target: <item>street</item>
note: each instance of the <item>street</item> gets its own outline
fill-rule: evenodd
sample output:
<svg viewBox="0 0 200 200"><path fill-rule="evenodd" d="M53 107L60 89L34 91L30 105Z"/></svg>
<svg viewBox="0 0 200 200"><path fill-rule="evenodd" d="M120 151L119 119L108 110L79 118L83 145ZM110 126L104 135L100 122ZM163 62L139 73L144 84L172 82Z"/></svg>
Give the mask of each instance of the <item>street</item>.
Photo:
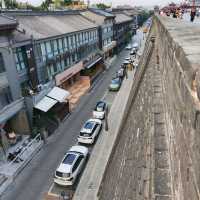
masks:
<svg viewBox="0 0 200 200"><path fill-rule="evenodd" d="M41 150L26 167L3 195L0 200L25 200L28 196L28 200L39 200L43 197L44 193L48 191L51 184L52 184L54 172L63 157L65 153L71 146L77 142L77 136L83 124L87 119L91 117L92 111L97 101L101 99L106 94L107 90L110 80L120 66L123 61L128 55L130 51L123 50L117 57L108 70L101 74L96 81L93 88L84 96L82 98L77 107L74 111L61 125L56 132L49 138L47 142ZM107 95L108 99L113 100L113 95ZM140 39L136 39L137 41Z"/></svg>

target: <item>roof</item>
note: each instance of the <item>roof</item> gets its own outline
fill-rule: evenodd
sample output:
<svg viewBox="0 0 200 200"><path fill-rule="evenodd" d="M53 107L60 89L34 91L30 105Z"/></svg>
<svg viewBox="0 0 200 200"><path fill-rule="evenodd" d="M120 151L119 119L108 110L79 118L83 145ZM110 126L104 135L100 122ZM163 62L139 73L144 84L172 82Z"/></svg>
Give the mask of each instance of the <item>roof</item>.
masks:
<svg viewBox="0 0 200 200"><path fill-rule="evenodd" d="M81 12L82 16L86 17L88 19L92 22L98 25L102 25L105 21L105 19L112 18L114 19L115 17L116 16L108 12L98 9L91 9Z"/></svg>
<svg viewBox="0 0 200 200"><path fill-rule="evenodd" d="M110 13L100 9L90 9L91 11L99 15L103 16L107 18L111 18L109 17L113 18L116 17L114 15Z"/></svg>
<svg viewBox="0 0 200 200"><path fill-rule="evenodd" d="M121 23L129 21L132 21L132 18L122 13L117 13L115 14L116 18L115 19L116 23Z"/></svg>
<svg viewBox="0 0 200 200"><path fill-rule="evenodd" d="M133 16L138 15L138 11L136 10L126 10L122 11L125 12L123 13L129 16Z"/></svg>
<svg viewBox="0 0 200 200"><path fill-rule="evenodd" d="M16 28L18 23L17 22L16 20L11 17L6 16L1 14L0 17L0 30L1 30L15 29Z"/></svg>
<svg viewBox="0 0 200 200"><path fill-rule="evenodd" d="M91 11L88 10L86 11L81 12L81 15L85 17L91 21L92 22L98 25L102 25L104 23L105 17L101 15L95 13Z"/></svg>
<svg viewBox="0 0 200 200"><path fill-rule="evenodd" d="M69 33L88 29L95 28L96 28L96 25L79 14L68 14L66 15L41 15L35 16L37 15L31 16L32 15L22 16L18 15L16 17L19 22L19 27L22 31L24 28L25 32L24 35L33 36L34 39L42 39L56 36Z"/></svg>

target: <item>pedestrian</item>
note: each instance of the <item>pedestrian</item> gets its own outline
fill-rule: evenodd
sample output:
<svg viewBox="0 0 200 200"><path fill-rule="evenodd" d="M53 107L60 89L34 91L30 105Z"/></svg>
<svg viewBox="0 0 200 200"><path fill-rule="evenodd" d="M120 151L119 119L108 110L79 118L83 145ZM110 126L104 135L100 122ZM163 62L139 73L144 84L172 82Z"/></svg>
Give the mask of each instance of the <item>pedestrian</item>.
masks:
<svg viewBox="0 0 200 200"><path fill-rule="evenodd" d="M190 21L193 22L195 18L196 12L195 8L193 8L191 9L190 18L191 16Z"/></svg>

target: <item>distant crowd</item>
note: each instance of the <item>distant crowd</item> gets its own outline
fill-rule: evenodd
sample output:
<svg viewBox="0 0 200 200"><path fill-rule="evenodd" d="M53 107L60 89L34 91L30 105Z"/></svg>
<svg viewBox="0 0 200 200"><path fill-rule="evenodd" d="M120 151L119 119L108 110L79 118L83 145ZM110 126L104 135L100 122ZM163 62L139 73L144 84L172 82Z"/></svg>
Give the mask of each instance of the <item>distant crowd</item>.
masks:
<svg viewBox="0 0 200 200"><path fill-rule="evenodd" d="M183 16L186 11L187 13L187 10L180 8L176 8L176 9L169 11L171 10L165 11L161 10L160 9L159 14L163 16L164 15L170 17L176 18L183 19ZM199 16L199 10L197 13L196 8L192 8L190 11L190 21L193 22L195 18L195 16Z"/></svg>

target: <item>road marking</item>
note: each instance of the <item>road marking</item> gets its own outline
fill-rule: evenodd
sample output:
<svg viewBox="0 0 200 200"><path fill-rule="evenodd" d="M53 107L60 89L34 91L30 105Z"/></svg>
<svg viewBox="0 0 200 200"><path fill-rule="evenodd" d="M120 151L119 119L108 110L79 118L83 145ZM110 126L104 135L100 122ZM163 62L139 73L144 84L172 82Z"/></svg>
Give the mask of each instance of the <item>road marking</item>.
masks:
<svg viewBox="0 0 200 200"><path fill-rule="evenodd" d="M51 192L54 186L54 184L53 182L48 191L48 193L52 193Z"/></svg>
<svg viewBox="0 0 200 200"><path fill-rule="evenodd" d="M106 91L101 99L102 100L104 100L107 95L108 95L108 90L106 90Z"/></svg>

